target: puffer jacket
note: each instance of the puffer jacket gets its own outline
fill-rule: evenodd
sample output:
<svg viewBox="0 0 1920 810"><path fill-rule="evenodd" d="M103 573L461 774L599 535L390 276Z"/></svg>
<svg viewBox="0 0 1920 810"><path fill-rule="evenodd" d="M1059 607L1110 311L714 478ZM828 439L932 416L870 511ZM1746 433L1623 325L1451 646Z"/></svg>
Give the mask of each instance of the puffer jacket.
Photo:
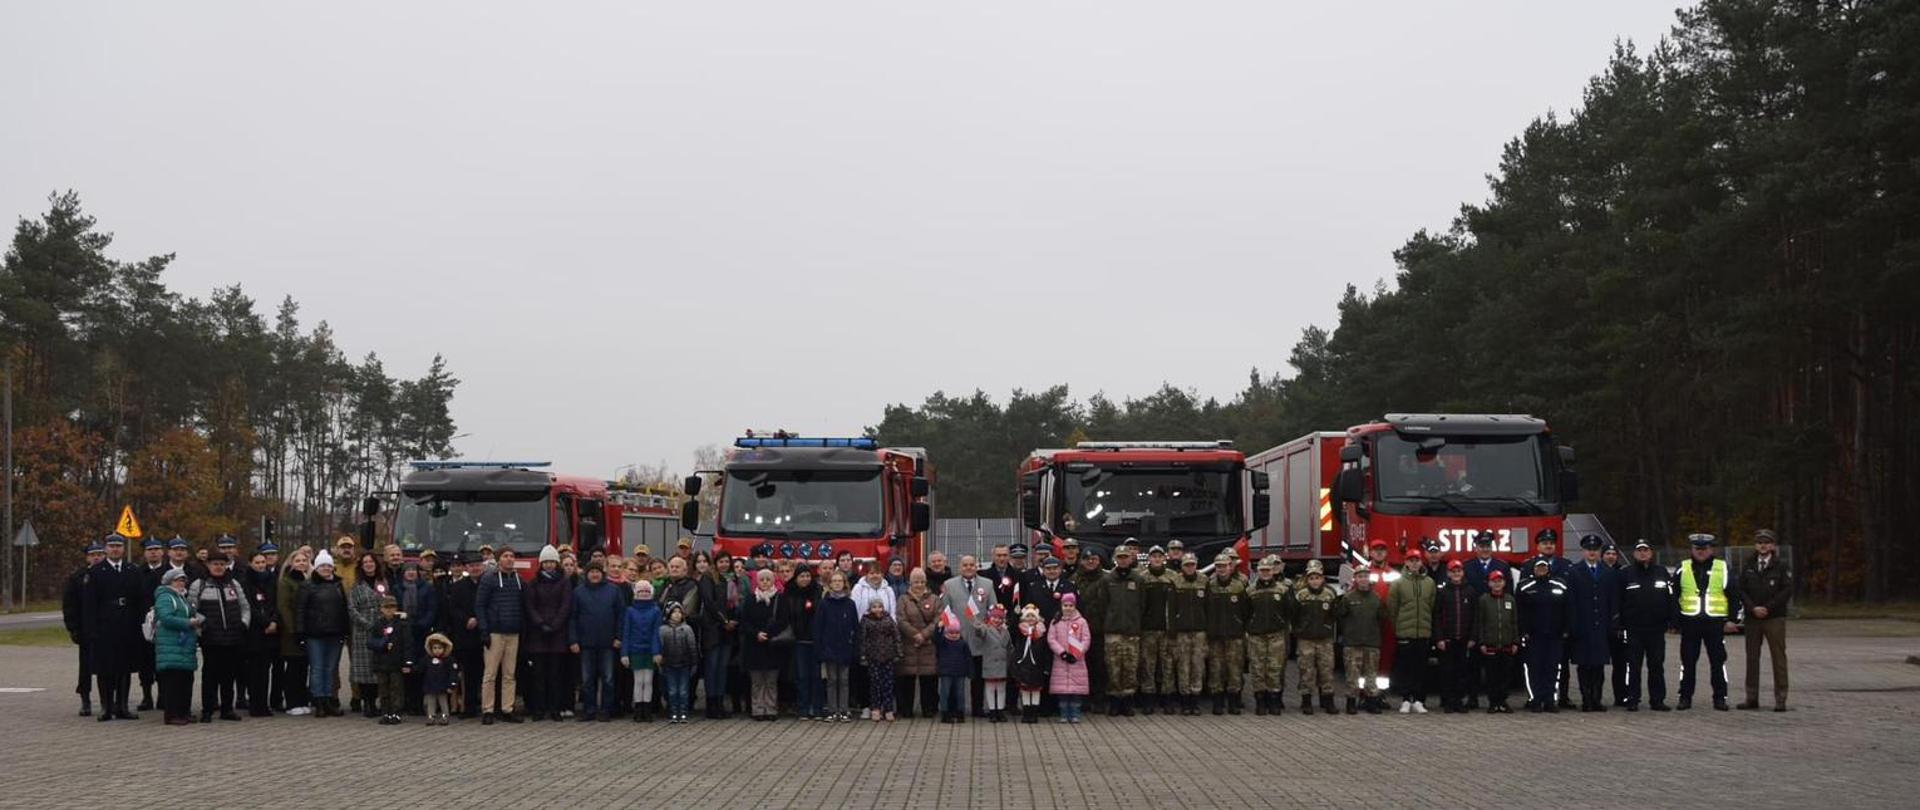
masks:
<svg viewBox="0 0 1920 810"><path fill-rule="evenodd" d="M1056 695L1086 695L1091 690L1086 656L1091 647L1091 627L1077 614L1071 617L1064 615L1048 629L1048 646L1056 656L1049 681L1049 691ZM1058 656L1072 653L1075 660L1069 662Z"/></svg>
<svg viewBox="0 0 1920 810"><path fill-rule="evenodd" d="M890 616L875 617L869 613L861 616L859 652L861 663L867 666L896 663L902 656L901 634L897 620Z"/></svg>
<svg viewBox="0 0 1920 810"><path fill-rule="evenodd" d="M902 596L898 603L903 652L903 656L897 667L897 674L904 676L931 676L935 674L935 654L932 637L939 633L940 600L938 595L930 591L923 596L917 598L911 595Z"/></svg>
<svg viewBox="0 0 1920 810"><path fill-rule="evenodd" d="M692 668L699 659L699 646L697 634L691 624L684 621L677 624L662 624L658 631L659 645L663 668Z"/></svg>
<svg viewBox="0 0 1920 810"><path fill-rule="evenodd" d="M197 634L190 621L196 615L184 596L174 593L171 588L163 586L155 590L153 597L155 617L155 668L159 671L194 671L197 667Z"/></svg>
<svg viewBox="0 0 1920 810"><path fill-rule="evenodd" d="M337 641L349 636L351 625L346 586L338 577L327 579L315 576L307 579L300 589L297 608L298 628L303 637Z"/></svg>
<svg viewBox="0 0 1920 810"><path fill-rule="evenodd" d="M238 647L246 644L251 608L248 597L232 571L218 578L210 576L196 581L189 587L187 597L197 613L206 619L201 626L200 639L202 646L223 647Z"/></svg>
<svg viewBox="0 0 1920 810"><path fill-rule="evenodd" d="M621 655L631 658L635 669L651 668L652 656L658 653L659 630L664 620L657 602L636 600L625 611L622 624L622 642Z"/></svg>
<svg viewBox="0 0 1920 810"><path fill-rule="evenodd" d="M481 575L475 598L475 610L479 631L483 636L488 634L517 635L523 632L525 625L524 583L515 572L496 570Z"/></svg>
<svg viewBox="0 0 1920 810"><path fill-rule="evenodd" d="M599 649L610 648L619 636L619 628L622 612L618 586L604 580L599 585L587 581L574 588L573 595L574 607L570 624L570 641L586 649Z"/></svg>
<svg viewBox="0 0 1920 810"><path fill-rule="evenodd" d="M1475 636L1472 640L1479 645L1498 648L1507 648L1518 644L1520 639L1519 621L1514 597L1512 591L1505 590L1497 596L1490 592L1480 595L1475 605Z"/></svg>
<svg viewBox="0 0 1920 810"><path fill-rule="evenodd" d="M1246 628L1247 634L1263 636L1287 632L1288 627L1286 599L1291 586L1285 579L1275 578L1270 580L1256 580L1249 586L1246 595L1250 605Z"/></svg>
<svg viewBox="0 0 1920 810"><path fill-rule="evenodd" d="M813 618L813 634L818 661L827 664L851 665L857 657L857 638L859 627L859 614L850 595L844 591L837 594L829 592L819 603Z"/></svg>
<svg viewBox="0 0 1920 810"><path fill-rule="evenodd" d="M1404 573L1388 587L1387 613L1392 623L1394 637L1412 639L1431 638L1434 630L1433 612L1437 591L1434 581L1423 572Z"/></svg>

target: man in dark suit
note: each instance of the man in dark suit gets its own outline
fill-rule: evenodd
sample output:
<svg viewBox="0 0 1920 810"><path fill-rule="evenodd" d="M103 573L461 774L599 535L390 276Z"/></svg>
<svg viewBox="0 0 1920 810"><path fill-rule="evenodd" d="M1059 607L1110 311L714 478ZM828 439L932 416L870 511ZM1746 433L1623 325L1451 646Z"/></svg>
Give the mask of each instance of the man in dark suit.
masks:
<svg viewBox="0 0 1920 810"><path fill-rule="evenodd" d="M139 569L125 559L126 538L114 533L104 542L105 558L90 569L82 589L84 622L101 704L100 720L137 719L128 706L131 677L144 643L140 625L150 596L142 592L145 578Z"/></svg>

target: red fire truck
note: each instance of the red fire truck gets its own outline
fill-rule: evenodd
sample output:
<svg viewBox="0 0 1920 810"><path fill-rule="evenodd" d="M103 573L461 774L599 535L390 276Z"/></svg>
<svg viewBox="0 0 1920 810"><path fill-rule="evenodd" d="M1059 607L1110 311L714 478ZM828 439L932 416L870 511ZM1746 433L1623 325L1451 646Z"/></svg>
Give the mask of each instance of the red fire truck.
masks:
<svg viewBox="0 0 1920 810"><path fill-rule="evenodd" d="M1523 562L1532 552L1533 540L1542 529L1562 532L1567 505L1577 497L1577 478L1571 470L1572 449L1556 445L1545 421L1527 415L1389 414L1384 419L1336 432L1315 432L1252 456L1246 464L1273 477L1284 494L1277 522L1252 537L1255 554L1279 554L1296 573L1309 559L1320 559L1331 573L1366 559L1366 546L1375 539L1387 541L1389 563L1397 566L1406 551L1435 541L1446 556L1471 555L1473 535L1483 530L1493 532L1495 554L1510 562Z"/></svg>
<svg viewBox="0 0 1920 810"><path fill-rule="evenodd" d="M520 558L516 567L530 578L538 551L546 544L575 550L584 557L598 548L617 555L622 547L622 506L610 500L607 482L603 479L553 474L543 469L549 462L416 461L401 482L393 535L410 557L431 547L448 564L456 554L478 551L483 544L496 550L512 548Z"/></svg>
<svg viewBox="0 0 1920 810"><path fill-rule="evenodd" d="M1267 525L1269 511L1268 474L1249 470L1244 456L1226 440L1212 441L1084 441L1069 449L1036 449L1019 467L1018 510L1037 545L1053 545L1067 536L1111 559L1111 549L1131 536L1148 548L1178 539L1206 566L1221 549L1235 548L1244 564L1248 557L1249 532Z"/></svg>
<svg viewBox="0 0 1920 810"><path fill-rule="evenodd" d="M684 490L690 499L681 507L681 527L692 533L700 524L699 496L706 475L715 475L720 491L713 523L713 549L739 557L749 555L755 547L765 545L775 558L824 561L849 551L858 560L886 566L896 556L903 557L910 568L923 564L933 507L933 469L923 448L880 447L872 438L799 437L782 431L766 436L748 435L735 440L720 471L704 471L686 479Z"/></svg>

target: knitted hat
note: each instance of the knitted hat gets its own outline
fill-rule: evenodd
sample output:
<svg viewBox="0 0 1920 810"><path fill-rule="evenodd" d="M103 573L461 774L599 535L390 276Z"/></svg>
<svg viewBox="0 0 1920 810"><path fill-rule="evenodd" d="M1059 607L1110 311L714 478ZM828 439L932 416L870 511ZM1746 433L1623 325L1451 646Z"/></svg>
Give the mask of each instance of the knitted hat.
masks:
<svg viewBox="0 0 1920 810"><path fill-rule="evenodd" d="M318 552L314 560L313 564L316 569L320 567L331 567L335 565L334 557L328 551L323 549Z"/></svg>
<svg viewBox="0 0 1920 810"><path fill-rule="evenodd" d="M541 548L538 557L538 562L542 565L548 562L552 562L558 564L560 561L560 552L555 546L547 545Z"/></svg>
<svg viewBox="0 0 1920 810"><path fill-rule="evenodd" d="M1060 596L1060 603L1063 607L1070 606L1077 607L1078 599L1076 593L1068 593Z"/></svg>

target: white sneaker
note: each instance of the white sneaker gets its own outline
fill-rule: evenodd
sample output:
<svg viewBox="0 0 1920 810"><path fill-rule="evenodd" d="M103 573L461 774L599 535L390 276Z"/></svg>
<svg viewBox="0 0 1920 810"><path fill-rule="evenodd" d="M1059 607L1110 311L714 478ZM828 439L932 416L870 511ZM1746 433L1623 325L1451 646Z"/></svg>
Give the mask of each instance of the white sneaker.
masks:
<svg viewBox="0 0 1920 810"><path fill-rule="evenodd" d="M286 711L286 714L293 716L306 716L311 713L311 709L307 707L296 707Z"/></svg>
<svg viewBox="0 0 1920 810"><path fill-rule="evenodd" d="M1428 710L1423 701L1421 702L1417 702L1413 704L1413 709L1415 713L1424 714L1428 713Z"/></svg>
<svg viewBox="0 0 1920 810"><path fill-rule="evenodd" d="M1408 700L1403 700L1399 707L1399 713L1404 714L1410 713L1412 709L1412 705Z"/></svg>

